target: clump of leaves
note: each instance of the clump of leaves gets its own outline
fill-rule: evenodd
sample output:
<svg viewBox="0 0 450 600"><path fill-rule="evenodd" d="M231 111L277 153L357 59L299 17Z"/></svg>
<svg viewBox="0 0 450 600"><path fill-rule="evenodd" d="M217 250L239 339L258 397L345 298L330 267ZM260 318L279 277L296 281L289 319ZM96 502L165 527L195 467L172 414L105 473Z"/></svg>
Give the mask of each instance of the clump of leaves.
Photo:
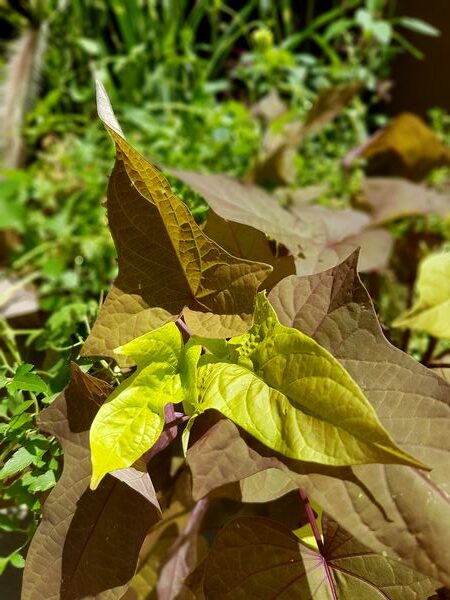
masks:
<svg viewBox="0 0 450 600"><path fill-rule="evenodd" d="M31 545L25 569L23 599L54 595L61 598L122 597L196 598L265 597L339 598L345 596L428 599L439 586L450 585L450 517L448 495L450 384L387 342L356 269L358 253L351 250L330 269L316 268L309 275L285 274L267 284L276 264L277 244L264 245L255 224L234 226L219 217L205 235L159 171L126 141L105 94L99 87L99 113L116 144L117 158L108 189L108 216L119 259L119 274L83 349L83 354L115 358L126 376L114 389L105 381L84 373L74 364L69 385L39 417L39 427L60 439L64 453L64 473L47 500L45 514ZM228 239L232 227L236 247L245 248L242 235L256 230L252 257L234 256L211 237L214 230L220 239ZM291 242L299 253L305 241L291 230ZM308 498L325 512L319 525ZM258 221L276 227L264 214Z"/></svg>

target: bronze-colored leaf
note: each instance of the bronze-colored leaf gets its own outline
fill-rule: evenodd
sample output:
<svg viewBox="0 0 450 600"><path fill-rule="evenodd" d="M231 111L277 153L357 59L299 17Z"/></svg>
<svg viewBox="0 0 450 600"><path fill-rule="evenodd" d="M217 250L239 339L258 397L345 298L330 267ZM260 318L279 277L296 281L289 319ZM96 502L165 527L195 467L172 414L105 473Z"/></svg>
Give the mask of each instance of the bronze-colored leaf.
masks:
<svg viewBox="0 0 450 600"><path fill-rule="evenodd" d="M396 219L409 216L435 214L445 217L450 211L450 200L449 196L420 184L415 184L400 178L369 177L365 179L363 186L365 198L371 209L374 222L378 224L387 223Z"/></svg>
<svg viewBox="0 0 450 600"><path fill-rule="evenodd" d="M296 172L294 165L294 160L297 149L306 137L314 135L338 116L349 102L360 90L362 86L360 82L355 82L350 84L337 86L321 90L317 98L308 113L304 123L299 121L288 121L282 126L281 131L274 132L270 126L265 133L260 155L247 177L248 181L254 183L283 185L291 183L295 180ZM275 102L268 102L262 106L265 115L268 111L267 105L271 106ZM280 115L284 114L280 110Z"/></svg>
<svg viewBox="0 0 450 600"><path fill-rule="evenodd" d="M361 90L363 86L361 82L357 81L349 84L344 84L329 88L322 89L307 115L304 126L306 135L313 135L337 117L348 104Z"/></svg>
<svg viewBox="0 0 450 600"><path fill-rule="evenodd" d="M430 474L414 469L391 465L369 465L335 469L287 460L253 441L229 421L220 420L209 431L193 437L196 442L188 449L187 459L193 475L194 495L200 497L221 486L245 479L265 469L279 468L299 487L305 488L310 496L355 537L377 552L387 552L389 556L400 558L411 567L447 585L450 580L450 475L448 466L450 461L450 385L434 373L388 343L382 333L369 297L356 275L357 254L354 254L339 266L326 272L306 277L289 277L275 287L268 296L282 323L299 329L325 347L338 359L358 384L374 407L383 424L399 445L433 468ZM201 450L205 463L214 466L207 471L202 465ZM264 497L261 489L257 497Z"/></svg>
<svg viewBox="0 0 450 600"><path fill-rule="evenodd" d="M402 177L415 181L421 181L433 169L440 166L450 165L450 150L446 148L433 131L416 115L409 113L403 113L396 117L383 129L378 132L362 146L359 152L354 153L354 156L361 156L367 160L366 171L368 175Z"/></svg>
<svg viewBox="0 0 450 600"><path fill-rule="evenodd" d="M272 90L258 102L252 106L251 111L254 116L260 118L264 123L269 123L282 116L287 111L287 107L282 100L276 88L272 88Z"/></svg>
<svg viewBox="0 0 450 600"><path fill-rule="evenodd" d="M290 277L279 284L271 293L270 299L283 324L298 328L329 350L342 364L363 390L383 423L399 445L433 468L430 475L415 469L386 465L369 465L350 469L359 483L319 476L310 477L311 494L316 501L353 535L377 551L390 551L416 569L448 585L450 578L450 474L448 466L450 459L450 440L448 433L450 422L450 386L428 369L388 343L383 335L368 295L358 279L355 268L356 256L352 256L341 265L325 273L305 278Z"/></svg>
<svg viewBox="0 0 450 600"><path fill-rule="evenodd" d="M198 559L197 554L198 536L201 523L208 506L208 502L205 498L197 502L192 511L185 526L169 551L168 559L161 568L157 585L158 600L175 600L179 598L184 589L184 582L187 577L194 569L197 564Z"/></svg>
<svg viewBox="0 0 450 600"><path fill-rule="evenodd" d="M215 241L232 255L252 261L261 261L272 266L273 271L263 282L260 289L270 289L285 277L296 273L294 257L281 249L280 255L274 255L267 237L263 232L250 226L224 219L210 209L203 232Z"/></svg>
<svg viewBox="0 0 450 600"><path fill-rule="evenodd" d="M160 519L160 510L151 481L147 473L131 468L109 474L94 493L89 488L91 469L89 443L89 427L100 405L104 402L111 390L109 384L83 373L76 365L72 363L72 378L66 389L39 417L39 428L59 438L64 454L64 469L60 479L46 501L43 510L43 519L31 543L26 562L22 595L22 600L79 600L90 597L112 600L121 598L134 574L141 545L149 528Z"/></svg>
<svg viewBox="0 0 450 600"><path fill-rule="evenodd" d="M113 349L183 314L192 332L202 336L227 337L246 331L251 324L256 290L271 270L270 266L233 257L205 235L195 222L186 205L175 196L163 175L126 142L115 120L105 90L99 84L98 91L99 115L116 143L117 159L109 184L107 208L110 227L118 251L119 274L83 349L85 355L113 355Z"/></svg>
<svg viewBox="0 0 450 600"><path fill-rule="evenodd" d="M277 521L256 517L235 519L220 532L205 562L203 580L203 589L206 600L244 599L251 598L266 599L270 598L312 600L348 599L375 600L382 598L389 600L425 600L437 588L433 582L398 562L370 551L364 544L353 538L328 517L323 518L323 546L319 553L298 540L292 532Z"/></svg>
<svg viewBox="0 0 450 600"><path fill-rule="evenodd" d="M308 224L304 222L281 207L276 198L261 187L240 182L235 178L220 174L207 175L193 172L170 169L170 173L188 185L203 197L216 214L225 219L255 228L265 233L268 237L281 243L289 249L295 257L301 249L302 244L318 233L314 230L308 230Z"/></svg>
<svg viewBox="0 0 450 600"><path fill-rule="evenodd" d="M294 214L309 224L309 229L319 232L322 227L322 236L317 234L304 244L302 254L296 261L298 275L308 275L321 272L333 267L340 263L358 248L360 248L360 256L358 266L359 272L366 272L384 269L388 265L393 247L393 238L387 230L380 228L371 228L371 217L362 211L350 209L337 210L322 206L301 206L293 209Z"/></svg>
<svg viewBox="0 0 450 600"><path fill-rule="evenodd" d="M296 204L289 210L282 208L274 196L263 189L253 185L245 184L225 175L207 175L184 171L170 170L172 174L201 194L216 213L226 220L255 228L263 232L270 238L285 246L296 258L297 274L306 275L323 271L339 263L357 248L361 246L361 257L359 267L360 271L368 271L384 269L389 261L394 240L388 231L380 228L371 228L371 217L364 212L350 209L342 210L335 210L321 206L308 206ZM320 195L320 187L315 191Z"/></svg>

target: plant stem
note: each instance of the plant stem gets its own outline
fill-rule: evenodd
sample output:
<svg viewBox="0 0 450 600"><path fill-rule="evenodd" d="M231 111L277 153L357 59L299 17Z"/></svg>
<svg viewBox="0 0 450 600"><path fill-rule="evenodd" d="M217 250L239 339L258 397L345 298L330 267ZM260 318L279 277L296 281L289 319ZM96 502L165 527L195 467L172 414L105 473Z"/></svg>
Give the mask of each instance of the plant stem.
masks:
<svg viewBox="0 0 450 600"><path fill-rule="evenodd" d="M421 363L425 365L430 362L431 359L437 344L437 339L434 337L430 336L429 338L427 347L421 359Z"/></svg>
<svg viewBox="0 0 450 600"><path fill-rule="evenodd" d="M185 332L189 339L192 335L190 330L184 321L180 316L176 321L176 324Z"/></svg>
<svg viewBox="0 0 450 600"><path fill-rule="evenodd" d="M164 426L164 430L167 430L175 426L180 425L184 423L190 419L191 418L187 415L182 415L177 417L177 418L170 422L167 422ZM180 413L175 413L178 414Z"/></svg>
<svg viewBox="0 0 450 600"><path fill-rule="evenodd" d="M309 499L304 490L300 488L299 491L299 495L304 505L308 520L312 530L318 548L320 553L323 554L323 544L319 529L317 523L314 512L310 503Z"/></svg>

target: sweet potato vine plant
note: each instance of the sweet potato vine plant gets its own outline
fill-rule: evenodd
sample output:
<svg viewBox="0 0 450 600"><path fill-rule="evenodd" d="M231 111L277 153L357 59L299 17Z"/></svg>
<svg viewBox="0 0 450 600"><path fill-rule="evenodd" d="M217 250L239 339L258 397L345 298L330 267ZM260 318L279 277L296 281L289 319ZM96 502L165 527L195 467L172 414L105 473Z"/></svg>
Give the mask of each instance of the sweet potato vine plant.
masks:
<svg viewBox="0 0 450 600"><path fill-rule="evenodd" d="M205 230L197 225L185 204L174 195L165 177L126 142L102 86L98 88L99 114L116 145L117 157L108 188L108 219L118 252L119 274L85 345L83 355L113 359L124 376L116 385L93 377L74 364L68 388L38 417L41 430L59 438L64 454L63 475L45 503L43 519L27 553L22 599L57 598L68 600L87 598L193 598L410 599L429 599L438 588L450 585L449 410L450 384L387 342L383 335L369 297L357 274L358 251L331 268L298 277L293 256L252 226L229 221L212 212ZM226 239L233 239L234 253L224 248Z"/></svg>

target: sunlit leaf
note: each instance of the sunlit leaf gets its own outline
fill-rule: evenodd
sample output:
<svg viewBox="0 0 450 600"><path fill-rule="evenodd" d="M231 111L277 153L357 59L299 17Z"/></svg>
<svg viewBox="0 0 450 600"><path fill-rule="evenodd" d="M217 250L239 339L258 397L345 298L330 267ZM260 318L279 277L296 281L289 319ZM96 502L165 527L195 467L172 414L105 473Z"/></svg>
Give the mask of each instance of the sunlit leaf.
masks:
<svg viewBox="0 0 450 600"><path fill-rule="evenodd" d="M450 212L450 199L448 195L437 191L420 184L415 184L400 178L391 177L387 178L377 177L370 177L365 179L363 186L365 198L371 209L374 222L380 224L389 222L399 218L420 215L437 214L444 217Z"/></svg>
<svg viewBox="0 0 450 600"><path fill-rule="evenodd" d="M134 462L155 444L162 432L165 420L164 415L165 404L181 402L184 396L179 370L183 346L181 334L176 325L171 322L158 329L150 332L117 349L117 353L131 358L138 366L137 371L116 388L107 401L99 410L91 426L90 441L93 469L91 488L95 489L105 474L114 470L131 466Z"/></svg>
<svg viewBox="0 0 450 600"><path fill-rule="evenodd" d="M241 481L266 469L280 468L286 475L286 482L306 489L309 495L344 528L376 552L399 558L411 567L449 586L450 582L450 504L448 498L450 487L448 464L450 460L450 385L442 378L387 342L382 332L369 297L356 275L356 253L335 269L309 277L290 277L278 285L269 296L281 322L311 336L335 356L359 385L375 409L381 421L400 446L431 467L429 475L417 469L393 465L364 465L349 467L327 467L287 459L269 450L227 419L220 420L206 430L201 428L200 416L192 432L193 445L188 449L187 460L193 474L194 497L199 498L222 486ZM258 501L271 494L271 490L259 489L257 495ZM245 501L253 501L248 494Z"/></svg>
<svg viewBox="0 0 450 600"><path fill-rule="evenodd" d="M16 390L29 391L37 393L47 392L48 389L46 384L38 374L32 372L33 365L29 364L23 364L18 367L16 372L8 387L12 390Z"/></svg>
<svg viewBox="0 0 450 600"><path fill-rule="evenodd" d="M422 180L432 169L450 164L450 152L431 129L416 115L409 113L402 113L391 121L385 128L379 131L353 155L363 157L367 162L366 172L370 175L405 177L414 181Z"/></svg>
<svg viewBox="0 0 450 600"><path fill-rule="evenodd" d="M361 258L358 270L364 271L381 270L388 264L393 245L393 238L387 230L379 228L373 228L370 216L360 211L348 209L336 210L321 206L306 206L301 203L296 203L288 210L281 207L276 198L265 190L256 186L242 183L235 179L221 174L208 175L184 171L170 170L171 173L202 195L214 211L224 219L256 229L287 248L296 260L297 274L306 275L323 271L338 264L356 249L361 246ZM276 279L280 263L272 262L275 270L269 277L268 281ZM226 239L226 233L220 232L219 240ZM319 195L321 190L317 189L315 194ZM248 242L253 239L253 233ZM267 284L268 290L272 286Z"/></svg>
<svg viewBox="0 0 450 600"><path fill-rule="evenodd" d="M233 221L229 221L218 216L214 211L210 209L204 229L205 234L221 245L225 249L233 255L249 260L263 261L272 266L273 270L263 283L261 287L269 290L277 283L285 277L295 273L295 260L291 254L274 255L266 235L261 231L252 227Z"/></svg>
<svg viewBox="0 0 450 600"><path fill-rule="evenodd" d="M253 325L249 332L229 341L230 360L214 359L206 355L200 360L198 372L199 403L198 410L216 409L242 427L267 446L284 455L295 459L333 465L342 465L375 462L394 462L419 466L415 460L398 448L383 427L361 390L337 361L311 338L294 329L281 325L264 294L259 293Z"/></svg>
<svg viewBox="0 0 450 600"><path fill-rule="evenodd" d="M450 251L431 255L424 259L420 264L416 286L417 299L413 307L401 314L392 324L397 327L406 327L424 331L438 338L450 339Z"/></svg>

